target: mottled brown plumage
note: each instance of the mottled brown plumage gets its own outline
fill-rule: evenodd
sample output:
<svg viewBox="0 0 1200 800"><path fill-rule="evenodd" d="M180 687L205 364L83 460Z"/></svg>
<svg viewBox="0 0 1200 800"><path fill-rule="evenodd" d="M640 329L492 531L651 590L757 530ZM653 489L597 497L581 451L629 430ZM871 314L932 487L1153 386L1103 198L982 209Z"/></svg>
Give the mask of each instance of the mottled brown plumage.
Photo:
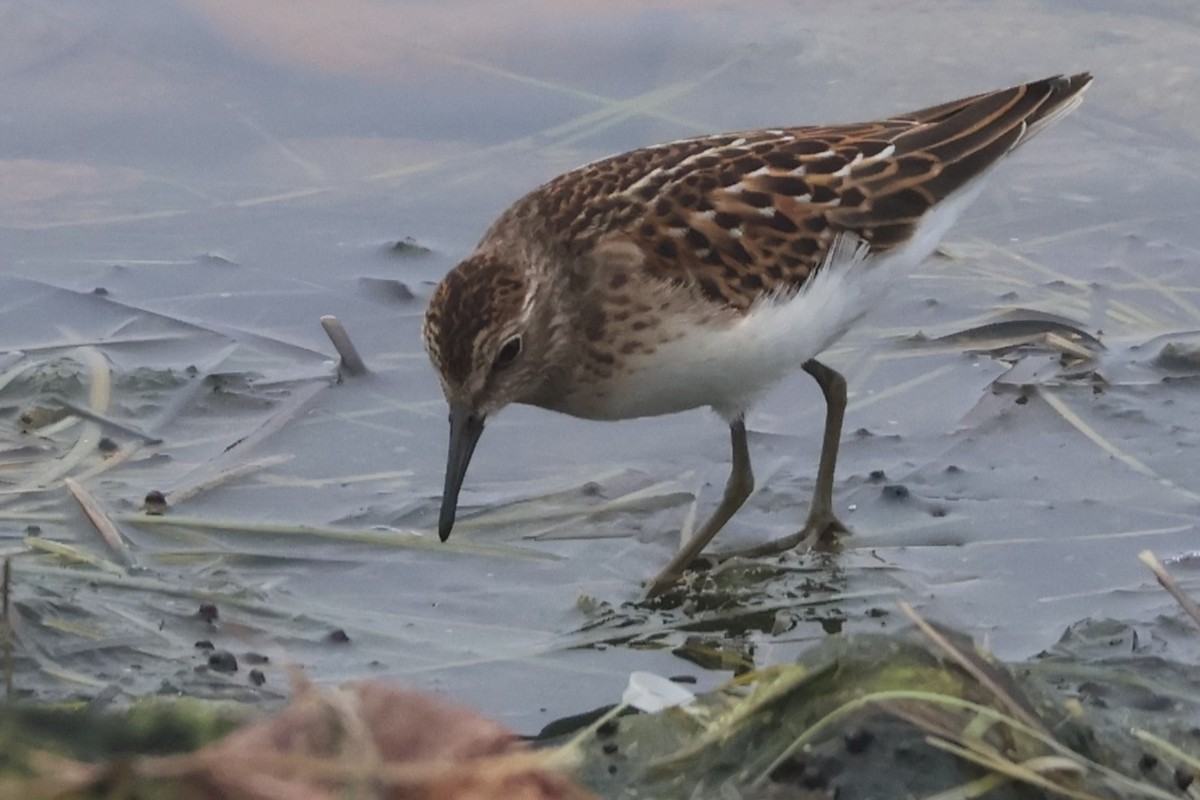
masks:
<svg viewBox="0 0 1200 800"><path fill-rule="evenodd" d="M450 272L434 292L423 334L452 410L452 447L440 532L448 536L461 479L486 415L511 402L528 403L584 417L618 419L711 405L732 423L737 473L738 430L746 407L778 378L802 366L817 378L831 405L825 447L836 453L840 375L811 360L880 298L883 276L923 259L977 190L979 178L1002 156L1077 105L1091 76L1056 77L975 96L870 123L763 130L696 138L649 147L597 161L557 177L515 202L488 230L473 255ZM726 502L697 538L711 537L740 502L727 491ZM824 529L838 526L828 502L817 496L814 511ZM832 466L823 459L817 495L831 493Z"/></svg>

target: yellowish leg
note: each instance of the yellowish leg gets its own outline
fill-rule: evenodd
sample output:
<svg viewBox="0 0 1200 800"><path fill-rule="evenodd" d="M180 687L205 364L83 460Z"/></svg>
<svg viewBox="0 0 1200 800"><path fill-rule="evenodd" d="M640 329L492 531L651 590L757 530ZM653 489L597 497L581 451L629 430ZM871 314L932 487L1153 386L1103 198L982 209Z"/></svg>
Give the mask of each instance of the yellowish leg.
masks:
<svg viewBox="0 0 1200 800"><path fill-rule="evenodd" d="M655 596L675 583L685 570L732 516L743 504L753 490L754 480L750 462L745 428L743 418L739 417L730 426L732 450L732 468L721 503L699 532L682 548L648 585L647 597Z"/></svg>
<svg viewBox="0 0 1200 800"><path fill-rule="evenodd" d="M848 530L834 514L832 497L836 465L847 401L846 382L841 374L813 358L803 364L803 369L814 378L822 390L827 408L816 482L808 514L803 528L796 533L755 547L713 555L718 561L734 556L755 557L776 554L796 547L807 540L822 541ZM647 596L653 597L675 583L685 570L746 500L753 488L753 476L750 463L743 419L739 417L731 426L733 465L722 501L703 529L688 542L649 584Z"/></svg>
<svg viewBox="0 0 1200 800"><path fill-rule="evenodd" d="M827 407L822 445L816 482L807 518L802 529L794 534L753 547L713 556L722 560L733 556L756 557L780 553L793 548L810 539L816 542L829 539L838 533L844 533L848 530L834 514L832 497L835 470L847 400L846 381L840 373L813 359L804 363L803 369L815 379L823 392Z"/></svg>
<svg viewBox="0 0 1200 800"><path fill-rule="evenodd" d="M847 402L847 387L845 379L840 373L813 359L802 366L818 383L826 400L827 410L816 484L804 530L818 537L824 537L834 533L844 533L848 530L837 518L833 510L833 488L836 464Z"/></svg>

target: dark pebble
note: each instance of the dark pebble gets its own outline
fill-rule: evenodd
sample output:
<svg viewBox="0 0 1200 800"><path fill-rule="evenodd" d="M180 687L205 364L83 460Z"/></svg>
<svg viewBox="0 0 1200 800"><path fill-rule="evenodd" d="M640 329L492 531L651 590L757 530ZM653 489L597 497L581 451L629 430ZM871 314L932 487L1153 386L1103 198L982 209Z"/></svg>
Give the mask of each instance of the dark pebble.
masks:
<svg viewBox="0 0 1200 800"><path fill-rule="evenodd" d="M910 495L910 491L906 486L899 484L891 484L883 487L882 492L883 496L887 499L900 500L907 499Z"/></svg>
<svg viewBox="0 0 1200 800"><path fill-rule="evenodd" d="M886 473L882 470L878 469L876 470L872 470L869 474L869 480L874 483L878 483L886 480Z"/></svg>
<svg viewBox="0 0 1200 800"><path fill-rule="evenodd" d="M606 742L602 747L602 751L607 755L612 755L617 753L618 749L618 745L614 742Z"/></svg>
<svg viewBox="0 0 1200 800"><path fill-rule="evenodd" d="M214 603L208 602L203 602L199 607L197 615L202 621L209 623L215 622L219 617L219 612L217 607Z"/></svg>
<svg viewBox="0 0 1200 800"><path fill-rule="evenodd" d="M103 437L98 441L97 446L101 453L109 454L115 452L119 449L119 445L109 437Z"/></svg>
<svg viewBox="0 0 1200 800"><path fill-rule="evenodd" d="M216 649L214 643L209 640L199 640L194 645L196 649L206 650L211 651Z"/></svg>
<svg viewBox="0 0 1200 800"><path fill-rule="evenodd" d="M345 644L350 642L350 638L346 632L342 629L338 628L330 632L326 637L326 641L335 644Z"/></svg>
<svg viewBox="0 0 1200 800"><path fill-rule="evenodd" d="M214 652L209 656L208 663L209 668L217 672L230 673L238 671L237 658L230 651L220 650Z"/></svg>
<svg viewBox="0 0 1200 800"><path fill-rule="evenodd" d="M249 672L249 679L252 684L256 686L261 686L265 684L266 678L263 672L257 669L254 669Z"/></svg>
<svg viewBox="0 0 1200 800"><path fill-rule="evenodd" d="M616 734L619 728L619 722L615 719L610 719L599 726L596 730L596 734L598 738L607 738Z"/></svg>
<svg viewBox="0 0 1200 800"><path fill-rule="evenodd" d="M163 492L156 490L150 490L145 496L143 502L143 508L148 514L155 515L159 515L163 514L167 506L167 500Z"/></svg>
<svg viewBox="0 0 1200 800"><path fill-rule="evenodd" d="M1148 753L1144 753L1139 760L1138 766L1141 771L1149 771L1155 768L1159 762L1158 758L1152 754Z"/></svg>

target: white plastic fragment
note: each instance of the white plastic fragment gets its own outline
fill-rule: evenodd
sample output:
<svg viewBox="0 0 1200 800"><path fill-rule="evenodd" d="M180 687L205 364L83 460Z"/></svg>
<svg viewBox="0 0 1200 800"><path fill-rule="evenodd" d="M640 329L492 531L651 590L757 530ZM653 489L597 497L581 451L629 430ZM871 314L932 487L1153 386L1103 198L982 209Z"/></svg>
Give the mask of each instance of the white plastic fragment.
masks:
<svg viewBox="0 0 1200 800"><path fill-rule="evenodd" d="M630 674L629 682L622 696L622 702L646 713L655 713L664 709L677 706L687 706L695 700L695 696L692 692L669 679L653 673L644 671L635 671Z"/></svg>

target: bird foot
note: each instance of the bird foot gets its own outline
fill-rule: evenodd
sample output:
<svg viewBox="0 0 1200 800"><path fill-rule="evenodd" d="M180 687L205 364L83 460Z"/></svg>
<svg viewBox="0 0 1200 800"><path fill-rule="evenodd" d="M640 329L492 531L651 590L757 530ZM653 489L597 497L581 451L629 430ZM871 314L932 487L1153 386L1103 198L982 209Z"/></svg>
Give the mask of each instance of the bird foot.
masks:
<svg viewBox="0 0 1200 800"><path fill-rule="evenodd" d="M804 526L796 533L754 546L712 554L708 556L715 564L734 558L758 558L775 555L805 546L812 549L829 549L837 544L840 535L849 533L849 529L830 511L813 510L809 514Z"/></svg>
<svg viewBox="0 0 1200 800"><path fill-rule="evenodd" d="M840 536L849 533L849 529L829 510L812 509L802 529L793 534L754 546L715 553L705 553L687 568L705 570L734 558L758 558L775 555L807 545L808 549L831 550L838 546ZM683 574L665 570L646 583L646 600L656 597L679 582Z"/></svg>

